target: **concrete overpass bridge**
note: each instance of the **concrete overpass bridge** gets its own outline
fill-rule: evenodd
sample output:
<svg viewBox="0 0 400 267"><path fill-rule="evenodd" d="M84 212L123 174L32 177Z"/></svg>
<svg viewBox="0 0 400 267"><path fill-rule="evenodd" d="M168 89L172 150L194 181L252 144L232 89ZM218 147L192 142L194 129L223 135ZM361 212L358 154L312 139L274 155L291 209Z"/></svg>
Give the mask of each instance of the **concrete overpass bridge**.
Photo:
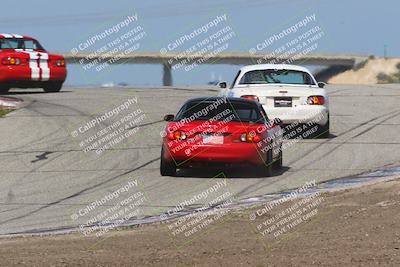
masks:
<svg viewBox="0 0 400 267"><path fill-rule="evenodd" d="M116 59L116 54L110 54L78 53L74 54L70 53L64 53L67 63L72 64L82 64L95 61L100 62L107 62L110 64L158 64L163 65L163 86L169 86L173 85L172 72L177 65L189 65L194 63L198 64L216 64L239 65L246 65L263 63L284 62L292 64L305 65L309 66L311 65L326 66L327 68L322 74L321 80L327 79L328 77L349 69L353 68L367 60L367 57L350 55L323 55L313 54L295 57L281 57L277 58L268 54L251 54L248 52L222 52L206 58L204 54L194 53L190 54L181 52L160 54L160 52L135 52L120 54Z"/></svg>

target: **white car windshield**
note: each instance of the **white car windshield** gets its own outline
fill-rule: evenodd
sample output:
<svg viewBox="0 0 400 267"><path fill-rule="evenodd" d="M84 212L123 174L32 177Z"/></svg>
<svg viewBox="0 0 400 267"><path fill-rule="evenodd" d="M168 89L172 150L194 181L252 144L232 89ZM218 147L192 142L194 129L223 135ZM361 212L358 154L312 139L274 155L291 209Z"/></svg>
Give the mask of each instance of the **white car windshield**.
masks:
<svg viewBox="0 0 400 267"><path fill-rule="evenodd" d="M276 83L283 84L296 84L313 85L315 84L313 80L309 74L305 72L292 70L279 70L267 69L265 70L255 70L246 72L242 77L239 82L239 84L278 84Z"/></svg>

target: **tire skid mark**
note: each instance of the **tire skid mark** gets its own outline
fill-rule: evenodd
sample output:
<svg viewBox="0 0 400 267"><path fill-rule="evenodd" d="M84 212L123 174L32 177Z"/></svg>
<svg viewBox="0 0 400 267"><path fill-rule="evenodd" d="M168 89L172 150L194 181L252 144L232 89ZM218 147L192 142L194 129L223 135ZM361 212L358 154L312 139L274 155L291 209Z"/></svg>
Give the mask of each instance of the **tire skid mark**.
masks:
<svg viewBox="0 0 400 267"><path fill-rule="evenodd" d="M60 154L50 159L35 167L19 178L16 179L13 184L9 186L7 197L7 201L11 201L15 197L12 190L14 186L20 184L22 180L32 173L45 166L51 163L55 160L64 155L66 152L61 152ZM33 103L37 104L41 104L43 106L47 105L51 105L64 108L68 110L72 110L82 115L86 115L86 116L90 117L90 115L86 114L79 110L66 106L37 100ZM62 141L57 142L51 145L56 148L62 144L71 137L68 136L66 137L52 138L54 139L50 141L61 139ZM58 130L49 134L44 137L43 136L35 140L38 140L33 144L37 144L43 140L47 143L49 143L49 138L48 137L58 131ZM36 112L46 118L47 114L36 110L32 102L28 109L29 111ZM16 148L21 148L26 147L26 145L22 145ZM29 167L21 160L20 161L27 167ZM104 123L99 123L104 125ZM60 128L64 127L60 126Z"/></svg>
<svg viewBox="0 0 400 267"><path fill-rule="evenodd" d="M258 182L243 189L234 195L238 197L243 194L250 194L256 191L267 187L287 179L296 174L296 172L290 172L287 176L282 179L278 179L269 183ZM368 124L368 122L377 120L383 117L389 116L389 117L378 123L369 128L373 129L375 127L380 126L384 122L397 116L400 114L400 110L396 110L385 114L377 116L369 120L359 124L345 131L337 136L342 136L355 130L363 126ZM297 162L304 159L307 155L319 148L324 144L330 143L330 139L323 141L307 151L301 156L294 160L288 163L288 165L292 165ZM342 143L339 144L319 157L317 161L321 160L326 156L332 153L339 148L345 144L349 141L357 137L357 135L355 135L346 140ZM307 163L297 168L302 170L304 167L309 165L308 161ZM258 186L261 185L263 186Z"/></svg>
<svg viewBox="0 0 400 267"><path fill-rule="evenodd" d="M127 150L146 149L150 149L159 148L162 146L160 145L151 145L147 147L119 147L106 149L105 151L114 151ZM1 154L14 154L18 153L22 154L37 153L43 153L49 150L16 150L14 151L0 151L0 156L1 158ZM80 149L68 149L60 150L52 149L54 150L50 150L54 153L61 152L82 152L82 150ZM88 150L91 151L95 151L93 150Z"/></svg>
<svg viewBox="0 0 400 267"><path fill-rule="evenodd" d="M0 221L0 225L1 225L30 216L44 209L51 207L60 203L67 200L71 199L91 190L96 189L100 186L119 178L127 174L129 174L138 170L160 159L159 158L159 157L156 158L151 160L131 170L122 173L115 176L111 177L104 181L81 190L75 193L59 199L34 210L24 214L2 221Z"/></svg>
<svg viewBox="0 0 400 267"><path fill-rule="evenodd" d="M62 156L66 153L70 152L68 151L66 152L61 152L61 154L47 161L33 169L29 171L24 175L15 181L14 184L19 184L20 181L29 175L50 163ZM92 118L92 116L91 116L71 107L58 104L51 103L42 101L35 101L35 103L40 104L43 106L47 105L51 105L67 109L72 110L80 114L80 115ZM59 131L57 130L56 130L46 136L38 138L34 144L39 144L42 140L46 143L50 142L48 137L57 132ZM65 141L70 139L69 135L66 137L62 137L53 139L53 141L56 140L61 140L55 144L51 145L55 148L57 148L60 144L64 144ZM29 110L33 112L36 112L46 118L47 114L35 109L36 108L31 106ZM157 121L148 123L142 125L143 127L158 123L163 121ZM12 187L14 186L10 186L9 192L12 196ZM105 123L104 123L99 123L106 127L109 125ZM21 145L23 146L17 147L18 148L25 147L25 145ZM117 149L113 149L111 150L115 150Z"/></svg>
<svg viewBox="0 0 400 267"><path fill-rule="evenodd" d="M369 124L371 121L375 121L387 116L392 115L394 111L397 117L398 113L399 114L400 110L395 110L372 118L367 120L352 127L343 132L338 134L337 137L343 136L346 134L356 130L364 126ZM304 156L306 156L317 148L318 148L325 144L330 143L336 139L327 139L323 141L318 143L314 142L318 146L311 148L302 155L295 159L289 162L288 161L288 165L292 165L297 162L304 159ZM382 122L378 122L378 123L373 125L373 127L380 126ZM346 142L355 138L351 138L345 141L341 144L348 143Z"/></svg>

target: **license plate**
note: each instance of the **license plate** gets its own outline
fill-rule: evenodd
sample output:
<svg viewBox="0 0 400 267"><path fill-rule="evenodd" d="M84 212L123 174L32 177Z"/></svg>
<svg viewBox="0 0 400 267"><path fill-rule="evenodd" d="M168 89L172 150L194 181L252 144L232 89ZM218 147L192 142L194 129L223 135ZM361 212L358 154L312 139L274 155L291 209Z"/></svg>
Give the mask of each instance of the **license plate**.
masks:
<svg viewBox="0 0 400 267"><path fill-rule="evenodd" d="M224 136L220 135L204 135L203 138L203 143L206 144L223 144L223 140Z"/></svg>
<svg viewBox="0 0 400 267"><path fill-rule="evenodd" d="M275 97L274 100L274 106L277 107L292 107L292 98L290 97Z"/></svg>

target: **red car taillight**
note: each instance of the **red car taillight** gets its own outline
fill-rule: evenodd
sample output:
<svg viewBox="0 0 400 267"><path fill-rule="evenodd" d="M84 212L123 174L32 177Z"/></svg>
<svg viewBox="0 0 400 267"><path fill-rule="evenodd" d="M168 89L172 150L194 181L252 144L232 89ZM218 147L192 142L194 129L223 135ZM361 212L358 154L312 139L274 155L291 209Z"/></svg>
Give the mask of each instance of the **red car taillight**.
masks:
<svg viewBox="0 0 400 267"><path fill-rule="evenodd" d="M254 132L250 132L248 133L243 133L240 138L241 141L244 142L257 143L261 141L262 140L261 135L258 134Z"/></svg>
<svg viewBox="0 0 400 267"><path fill-rule="evenodd" d="M169 132L167 135L168 139L173 140L185 140L186 138L186 134L182 131L175 131L173 132Z"/></svg>
<svg viewBox="0 0 400 267"><path fill-rule="evenodd" d="M53 66L58 67L65 67L65 60L63 59L59 60L56 60L53 64Z"/></svg>
<svg viewBox="0 0 400 267"><path fill-rule="evenodd" d="M259 98L255 95L242 95L241 98L245 98L246 99L255 101L259 102Z"/></svg>
<svg viewBox="0 0 400 267"><path fill-rule="evenodd" d="M323 96L309 96L307 100L307 104L312 105L323 105L325 102L325 100Z"/></svg>
<svg viewBox="0 0 400 267"><path fill-rule="evenodd" d="M11 56L7 57L6 57L1 60L2 65L19 65L21 64L21 60L20 59L15 57L9 57Z"/></svg>

